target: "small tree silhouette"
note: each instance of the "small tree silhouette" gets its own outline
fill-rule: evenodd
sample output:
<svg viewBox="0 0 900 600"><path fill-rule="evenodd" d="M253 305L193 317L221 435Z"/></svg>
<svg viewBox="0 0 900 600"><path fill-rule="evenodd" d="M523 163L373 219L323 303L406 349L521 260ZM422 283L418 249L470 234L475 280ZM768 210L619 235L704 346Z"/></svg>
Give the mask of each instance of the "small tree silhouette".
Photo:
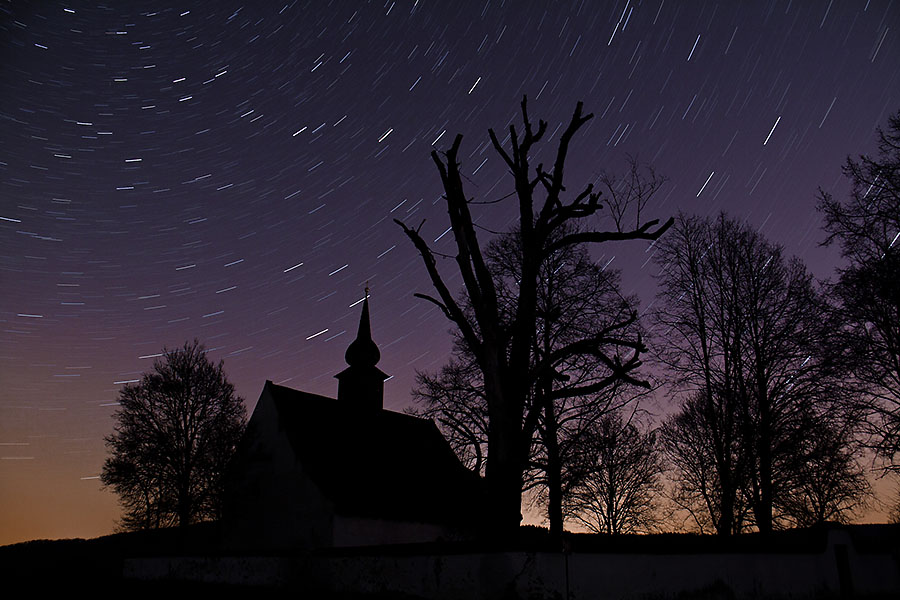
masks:
<svg viewBox="0 0 900 600"><path fill-rule="evenodd" d="M244 430L246 411L242 399L234 394L234 387L224 376L222 361L215 365L207 358L205 347L196 340L174 350L164 349L163 357L155 362L152 371L143 375L139 383L125 386L119 393L120 407L114 415L117 421L114 433L105 439L110 453L103 466L101 481L116 492L124 509L121 527L127 530L155 528L176 525L185 526L193 522L217 518L220 511L223 473Z"/></svg>
<svg viewBox="0 0 900 600"><path fill-rule="evenodd" d="M618 411L605 414L582 440L582 456L586 461L583 476L573 491L570 510L576 520L593 532L611 534L634 533L648 533L656 529L663 517L658 501L663 489L661 479L664 468L661 451L657 443L655 431L642 432L633 422L624 420L622 413Z"/></svg>
<svg viewBox="0 0 900 600"><path fill-rule="evenodd" d="M819 421L810 423L806 430L803 442L792 466L788 484L792 492L780 498L779 508L788 522L801 527L807 527L832 522L849 522L854 515L868 506L872 496L872 490L861 462L862 458L855 428Z"/></svg>
<svg viewBox="0 0 900 600"><path fill-rule="evenodd" d="M751 456L744 451L740 442L740 428L738 408L735 399L726 394L710 393L703 389L683 399L679 412L667 419L661 429L661 441L674 478L671 498L675 506L686 513L689 520L701 532L715 531L718 535L725 536L740 533L747 523L749 510L746 497L741 493L747 486Z"/></svg>

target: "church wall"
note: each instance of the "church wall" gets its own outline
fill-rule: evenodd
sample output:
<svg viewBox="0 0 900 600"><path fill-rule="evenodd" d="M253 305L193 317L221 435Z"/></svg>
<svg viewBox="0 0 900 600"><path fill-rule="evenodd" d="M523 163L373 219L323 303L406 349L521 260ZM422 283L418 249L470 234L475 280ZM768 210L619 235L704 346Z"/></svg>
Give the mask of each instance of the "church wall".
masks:
<svg viewBox="0 0 900 600"><path fill-rule="evenodd" d="M304 473L278 420L278 414L268 390L264 390L248 424L248 428L231 466L226 505L226 540L232 547L247 548L281 548L308 549L332 545L333 507L317 487Z"/></svg>

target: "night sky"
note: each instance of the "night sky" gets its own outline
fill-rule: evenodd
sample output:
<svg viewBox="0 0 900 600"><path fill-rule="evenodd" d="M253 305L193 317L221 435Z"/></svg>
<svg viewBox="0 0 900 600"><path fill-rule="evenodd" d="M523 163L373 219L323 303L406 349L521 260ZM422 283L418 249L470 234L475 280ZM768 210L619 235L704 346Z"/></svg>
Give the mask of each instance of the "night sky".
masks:
<svg viewBox="0 0 900 600"><path fill-rule="evenodd" d="M416 369L438 369L450 351L449 325L434 307L411 296L432 290L420 260L392 218L418 225L437 251L452 252L439 178L428 153L449 147L456 132L465 135L460 155L473 199L498 200L513 187L485 132L492 126L502 136L519 118L519 101L527 93L531 117L550 122L543 155L551 153L578 100L595 115L573 143L566 177L571 190L622 168L632 154L670 178L647 213L664 219L681 210L709 215L726 209L806 261L817 277L829 277L840 260L836 248L821 248L821 220L815 209L817 188L847 194L840 167L847 155L875 150L875 129L900 107L900 6L883 0L743 2L618 1L614 2L262 2L251 4L206 1L89 3L11 2L0 7L0 531L0 543L43 537L94 536L110 532L119 513L115 497L98 482L118 390L152 366L154 355L196 337L209 348L252 409L265 380L333 397L345 349L354 335L366 283L370 281L373 336L382 351L381 369L395 376L386 383L386 409L408 407ZM596 258L624 270L625 289L650 303L655 292L648 243L597 246ZM479 225L503 231L515 216L513 200L474 207ZM441 263L449 277L453 261Z"/></svg>

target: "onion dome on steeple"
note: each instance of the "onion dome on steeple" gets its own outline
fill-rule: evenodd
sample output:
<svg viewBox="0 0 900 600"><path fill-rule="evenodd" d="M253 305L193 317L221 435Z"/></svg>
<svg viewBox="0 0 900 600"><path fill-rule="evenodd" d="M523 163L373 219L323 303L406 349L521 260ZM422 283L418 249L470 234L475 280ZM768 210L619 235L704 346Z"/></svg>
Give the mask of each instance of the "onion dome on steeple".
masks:
<svg viewBox="0 0 900 600"><path fill-rule="evenodd" d="M374 367L380 359L380 352L377 346L374 342L371 337L368 297L368 288L366 288L366 296L364 300L361 318L356 339L350 344L345 353L345 360L349 366Z"/></svg>

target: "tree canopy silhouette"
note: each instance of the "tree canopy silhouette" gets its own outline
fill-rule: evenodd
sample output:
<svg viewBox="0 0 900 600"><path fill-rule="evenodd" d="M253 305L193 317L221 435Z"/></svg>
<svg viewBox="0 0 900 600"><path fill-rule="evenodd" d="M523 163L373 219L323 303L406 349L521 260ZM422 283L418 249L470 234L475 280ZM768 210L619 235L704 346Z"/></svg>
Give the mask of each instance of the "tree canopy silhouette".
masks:
<svg viewBox="0 0 900 600"><path fill-rule="evenodd" d="M722 537L740 533L746 523L749 510L746 496L741 492L746 488L749 469L749 457L744 453L740 440L739 417L735 399L723 394L711 394L703 388L682 399L679 411L666 420L660 430L662 446L674 474L674 485L670 495L674 505L685 512L695 528L702 532L713 531Z"/></svg>
<svg viewBox="0 0 900 600"><path fill-rule="evenodd" d="M864 155L855 160L849 157L842 170L851 183L850 197L844 202L821 190L819 208L825 217L826 244L838 241L849 265L838 271L839 279L832 291L841 308L847 326L843 331L842 346L847 349L843 358L858 380L866 386L867 395L863 407L867 415L872 448L883 461L885 470L900 473L900 111L890 117L888 130L878 129L878 155Z"/></svg>
<svg viewBox="0 0 900 600"><path fill-rule="evenodd" d="M671 234L659 244L656 259L662 268L658 322L663 361L690 395L663 429L663 438L679 474L681 504L695 515L704 508L717 532L724 535L739 532L747 507L757 528L764 533L779 525L778 519L791 520L791 511L800 507L793 497L804 492L839 495L813 500L819 505L835 506L824 511L836 515L859 498L843 490L860 490L859 469L852 452L852 436L833 437L841 444L811 444L811 429L825 427L834 432L853 427L857 414L848 400L855 390L845 384L847 369L831 352L839 322L800 261L784 259L781 248L766 241L760 234L723 214L715 220L681 216ZM826 488L809 480L813 476L841 480L847 486Z"/></svg>
<svg viewBox="0 0 900 600"><path fill-rule="evenodd" d="M659 224L658 220L641 221L643 209L653 191L639 184L602 202L592 183L569 195L564 180L564 169L572 138L593 115L584 115L582 102L578 103L569 123L560 135L553 166L546 171L543 164L531 167L530 152L546 133L547 123L539 120L536 130L528 115L526 100L522 99L522 131L511 124L509 134L510 146L507 150L493 130L488 130L490 140L512 175L518 220L515 227L521 262L521 276L514 290L510 316L504 319L505 306L501 298L501 284L492 273L479 242L462 179L458 155L463 137L458 134L443 159L436 151L431 154L442 181L456 253L455 263L463 282L465 302L457 301L438 268L437 256L417 229L396 220L421 256L437 295L416 294L435 305L457 326L461 338L473 356L483 379L483 392L488 418L488 449L486 471L491 520L500 532L513 532L520 522L523 478L531 446L530 424L524 422L532 385L522 374L551 369L549 360L535 371L531 366L536 335L539 280L542 265L558 250L581 244L628 240L657 240L672 223ZM620 356L605 354L603 343L606 333L589 334L557 351L565 354L577 349L603 358L617 376L627 375ZM590 218L604 213L612 217L612 227L599 230ZM641 342L634 351L643 350Z"/></svg>
<svg viewBox="0 0 900 600"><path fill-rule="evenodd" d="M178 525L185 526L193 522L219 517L224 470L243 432L246 420L246 408L223 373L223 363L213 364L206 355L205 347L195 340L180 348L164 349L162 357L154 362L152 371L144 374L139 383L124 386L119 393L120 408L113 414L117 421L113 434L105 438L110 454L103 466L101 481L117 493L125 512L121 522L122 529L144 529Z"/></svg>
<svg viewBox="0 0 900 600"><path fill-rule="evenodd" d="M664 470L661 451L657 443L655 431L641 431L632 419L625 420L621 411L613 411L602 416L581 440L581 457L585 464L584 474L574 486L571 501L571 511L577 521L593 532L610 534L633 533L648 533L655 530L662 520L658 499L662 494L662 474Z"/></svg>

